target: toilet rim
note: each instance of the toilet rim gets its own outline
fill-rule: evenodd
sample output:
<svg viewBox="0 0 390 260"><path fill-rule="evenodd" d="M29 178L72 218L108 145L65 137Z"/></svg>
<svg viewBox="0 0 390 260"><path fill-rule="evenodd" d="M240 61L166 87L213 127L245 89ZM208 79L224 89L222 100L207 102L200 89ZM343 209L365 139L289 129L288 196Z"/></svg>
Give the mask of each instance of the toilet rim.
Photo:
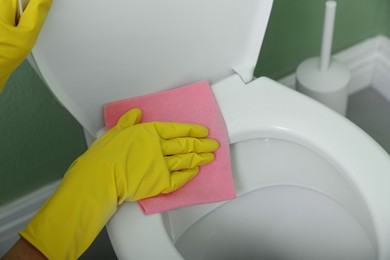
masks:
<svg viewBox="0 0 390 260"><path fill-rule="evenodd" d="M360 193L369 209L375 230L378 244L378 259L387 259L390 255L390 248L386 246L390 240L390 208L383 194L390 194L385 184L390 184L390 159L388 155L372 138L351 122L320 104L267 78L260 78L246 85L237 76L233 76L213 86L214 93L219 103L227 125L231 144L250 139L265 138L273 138L286 140L300 144L322 156L344 172L349 174L349 178ZM137 241L137 245L131 248L142 248L143 243L150 243L151 239L162 245L161 253L166 252L176 255L174 259L183 259L178 253L166 231L162 214L144 216L136 204L126 203L118 211L108 225L108 231L114 248L120 257L122 248L120 232L125 232L123 228L130 228L126 235L126 241ZM248 110L248 105L256 101L256 109ZM128 227L124 227L123 218L131 220ZM137 235L133 238L131 234L138 234L144 232L143 240ZM280 104L286 104L287 109L280 109ZM215 208L225 203L223 202L209 207ZM137 253L143 254L144 252L131 252L135 257ZM377 178L372 178L373 171L377 174ZM367 154L371 156L367 161ZM332 126L337 125L337 130ZM245 103L240 102L245 99ZM245 116L241 115L245 112Z"/></svg>
<svg viewBox="0 0 390 260"><path fill-rule="evenodd" d="M264 77L252 82L240 92L237 87L229 86L229 95L223 94L223 99L229 99L229 96L241 96L242 103L236 105L239 109L245 105L252 108L246 111L245 117L239 115L244 111L237 113L222 104L232 102L232 100L224 102L218 99L225 117L232 144L233 143L252 138L262 138L260 132L267 133L269 137L282 138L283 133L289 135L289 140L299 143L316 152L348 174L349 179L358 190L369 209L376 233L378 242L378 253L379 259L388 259L390 255L390 247L388 247L390 240L390 205L383 194L390 194L388 187L390 183L390 158L386 151L366 133L350 121L321 104L274 81ZM287 103L288 109L280 108ZM270 100L278 100L276 103ZM251 106L247 103L256 104ZM244 135L244 128L247 132ZM372 172L376 174L374 178Z"/></svg>

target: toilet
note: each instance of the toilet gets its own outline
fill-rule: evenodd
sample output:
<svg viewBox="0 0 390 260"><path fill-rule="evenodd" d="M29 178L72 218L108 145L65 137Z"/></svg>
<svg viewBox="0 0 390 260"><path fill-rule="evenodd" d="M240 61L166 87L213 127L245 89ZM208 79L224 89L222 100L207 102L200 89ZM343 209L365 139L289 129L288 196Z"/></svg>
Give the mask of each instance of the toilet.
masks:
<svg viewBox="0 0 390 260"><path fill-rule="evenodd" d="M233 176L238 197L234 200L186 207L159 214L145 216L136 203L123 203L107 225L110 240L119 259L170 259L206 260L217 259L244 259L319 260L323 259L390 260L390 157L377 143L353 123L319 103L266 77L252 78L271 10L273 0L212 0L183 1L179 0L154 1L150 0L55 0L32 55L39 71L53 93L83 127L89 144L104 130L102 107L109 102L181 86L200 80L208 80L223 114L229 134Z"/></svg>

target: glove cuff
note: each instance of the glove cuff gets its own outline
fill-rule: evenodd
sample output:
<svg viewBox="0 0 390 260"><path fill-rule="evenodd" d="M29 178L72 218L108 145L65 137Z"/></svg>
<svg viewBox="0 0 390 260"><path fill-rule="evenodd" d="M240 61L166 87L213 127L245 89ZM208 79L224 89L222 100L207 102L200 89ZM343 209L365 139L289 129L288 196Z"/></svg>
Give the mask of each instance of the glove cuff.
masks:
<svg viewBox="0 0 390 260"><path fill-rule="evenodd" d="M117 196L113 178L108 174L102 174L95 171L86 171L76 163L65 176L61 184L52 196L38 212L34 217L26 228L19 234L49 259L77 259L90 245L110 218L115 213L117 206Z"/></svg>

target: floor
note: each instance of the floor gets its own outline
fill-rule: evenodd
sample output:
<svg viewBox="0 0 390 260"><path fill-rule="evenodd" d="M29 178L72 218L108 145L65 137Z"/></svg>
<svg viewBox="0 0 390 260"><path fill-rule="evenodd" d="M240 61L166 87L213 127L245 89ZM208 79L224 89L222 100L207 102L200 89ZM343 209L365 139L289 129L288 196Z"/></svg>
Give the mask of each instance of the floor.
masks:
<svg viewBox="0 0 390 260"><path fill-rule="evenodd" d="M390 154L390 102L386 99L372 87L368 87L350 96L348 102L347 117L366 132L374 139Z"/></svg>

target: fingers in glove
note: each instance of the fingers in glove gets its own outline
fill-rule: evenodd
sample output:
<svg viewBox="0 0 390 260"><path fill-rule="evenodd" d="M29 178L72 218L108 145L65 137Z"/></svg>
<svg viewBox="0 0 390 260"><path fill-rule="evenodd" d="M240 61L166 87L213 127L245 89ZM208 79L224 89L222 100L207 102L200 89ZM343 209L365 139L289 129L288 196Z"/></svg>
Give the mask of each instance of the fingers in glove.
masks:
<svg viewBox="0 0 390 260"><path fill-rule="evenodd" d="M175 123L173 122L155 122L153 124L160 137L164 139L170 139L182 137L193 137L200 138L207 137L208 133L208 129L206 127L196 124Z"/></svg>
<svg viewBox="0 0 390 260"><path fill-rule="evenodd" d="M17 0L0 0L0 7L1 5L0 12L0 22L3 24L1 25L11 26L15 26L15 23L17 15Z"/></svg>
<svg viewBox="0 0 390 260"><path fill-rule="evenodd" d="M176 171L171 173L171 180L170 187L167 187L164 191L163 189L162 193L169 193L175 191L181 187L196 176L199 172L199 167L196 167L194 168L181 171Z"/></svg>
<svg viewBox="0 0 390 260"><path fill-rule="evenodd" d="M142 112L140 109L136 108L130 110L120 117L120 118L117 124L117 128L122 129L124 129L135 125L139 123L140 123L142 116Z"/></svg>
<svg viewBox="0 0 390 260"><path fill-rule="evenodd" d="M164 155L170 155L190 153L194 152L197 153L203 153L212 152L217 150L219 146L218 142L212 139L208 138L190 138L176 138L168 140L162 140L161 143L162 151Z"/></svg>
<svg viewBox="0 0 390 260"><path fill-rule="evenodd" d="M52 0L30 0L20 19L18 26L18 28L22 28L31 30L36 31L37 36L43 24L50 9L52 2Z"/></svg>
<svg viewBox="0 0 390 260"><path fill-rule="evenodd" d="M167 156L165 157L167 162L168 167L171 172L189 169L205 165L214 161L215 157L213 153L189 153L187 154L180 154L171 156Z"/></svg>

